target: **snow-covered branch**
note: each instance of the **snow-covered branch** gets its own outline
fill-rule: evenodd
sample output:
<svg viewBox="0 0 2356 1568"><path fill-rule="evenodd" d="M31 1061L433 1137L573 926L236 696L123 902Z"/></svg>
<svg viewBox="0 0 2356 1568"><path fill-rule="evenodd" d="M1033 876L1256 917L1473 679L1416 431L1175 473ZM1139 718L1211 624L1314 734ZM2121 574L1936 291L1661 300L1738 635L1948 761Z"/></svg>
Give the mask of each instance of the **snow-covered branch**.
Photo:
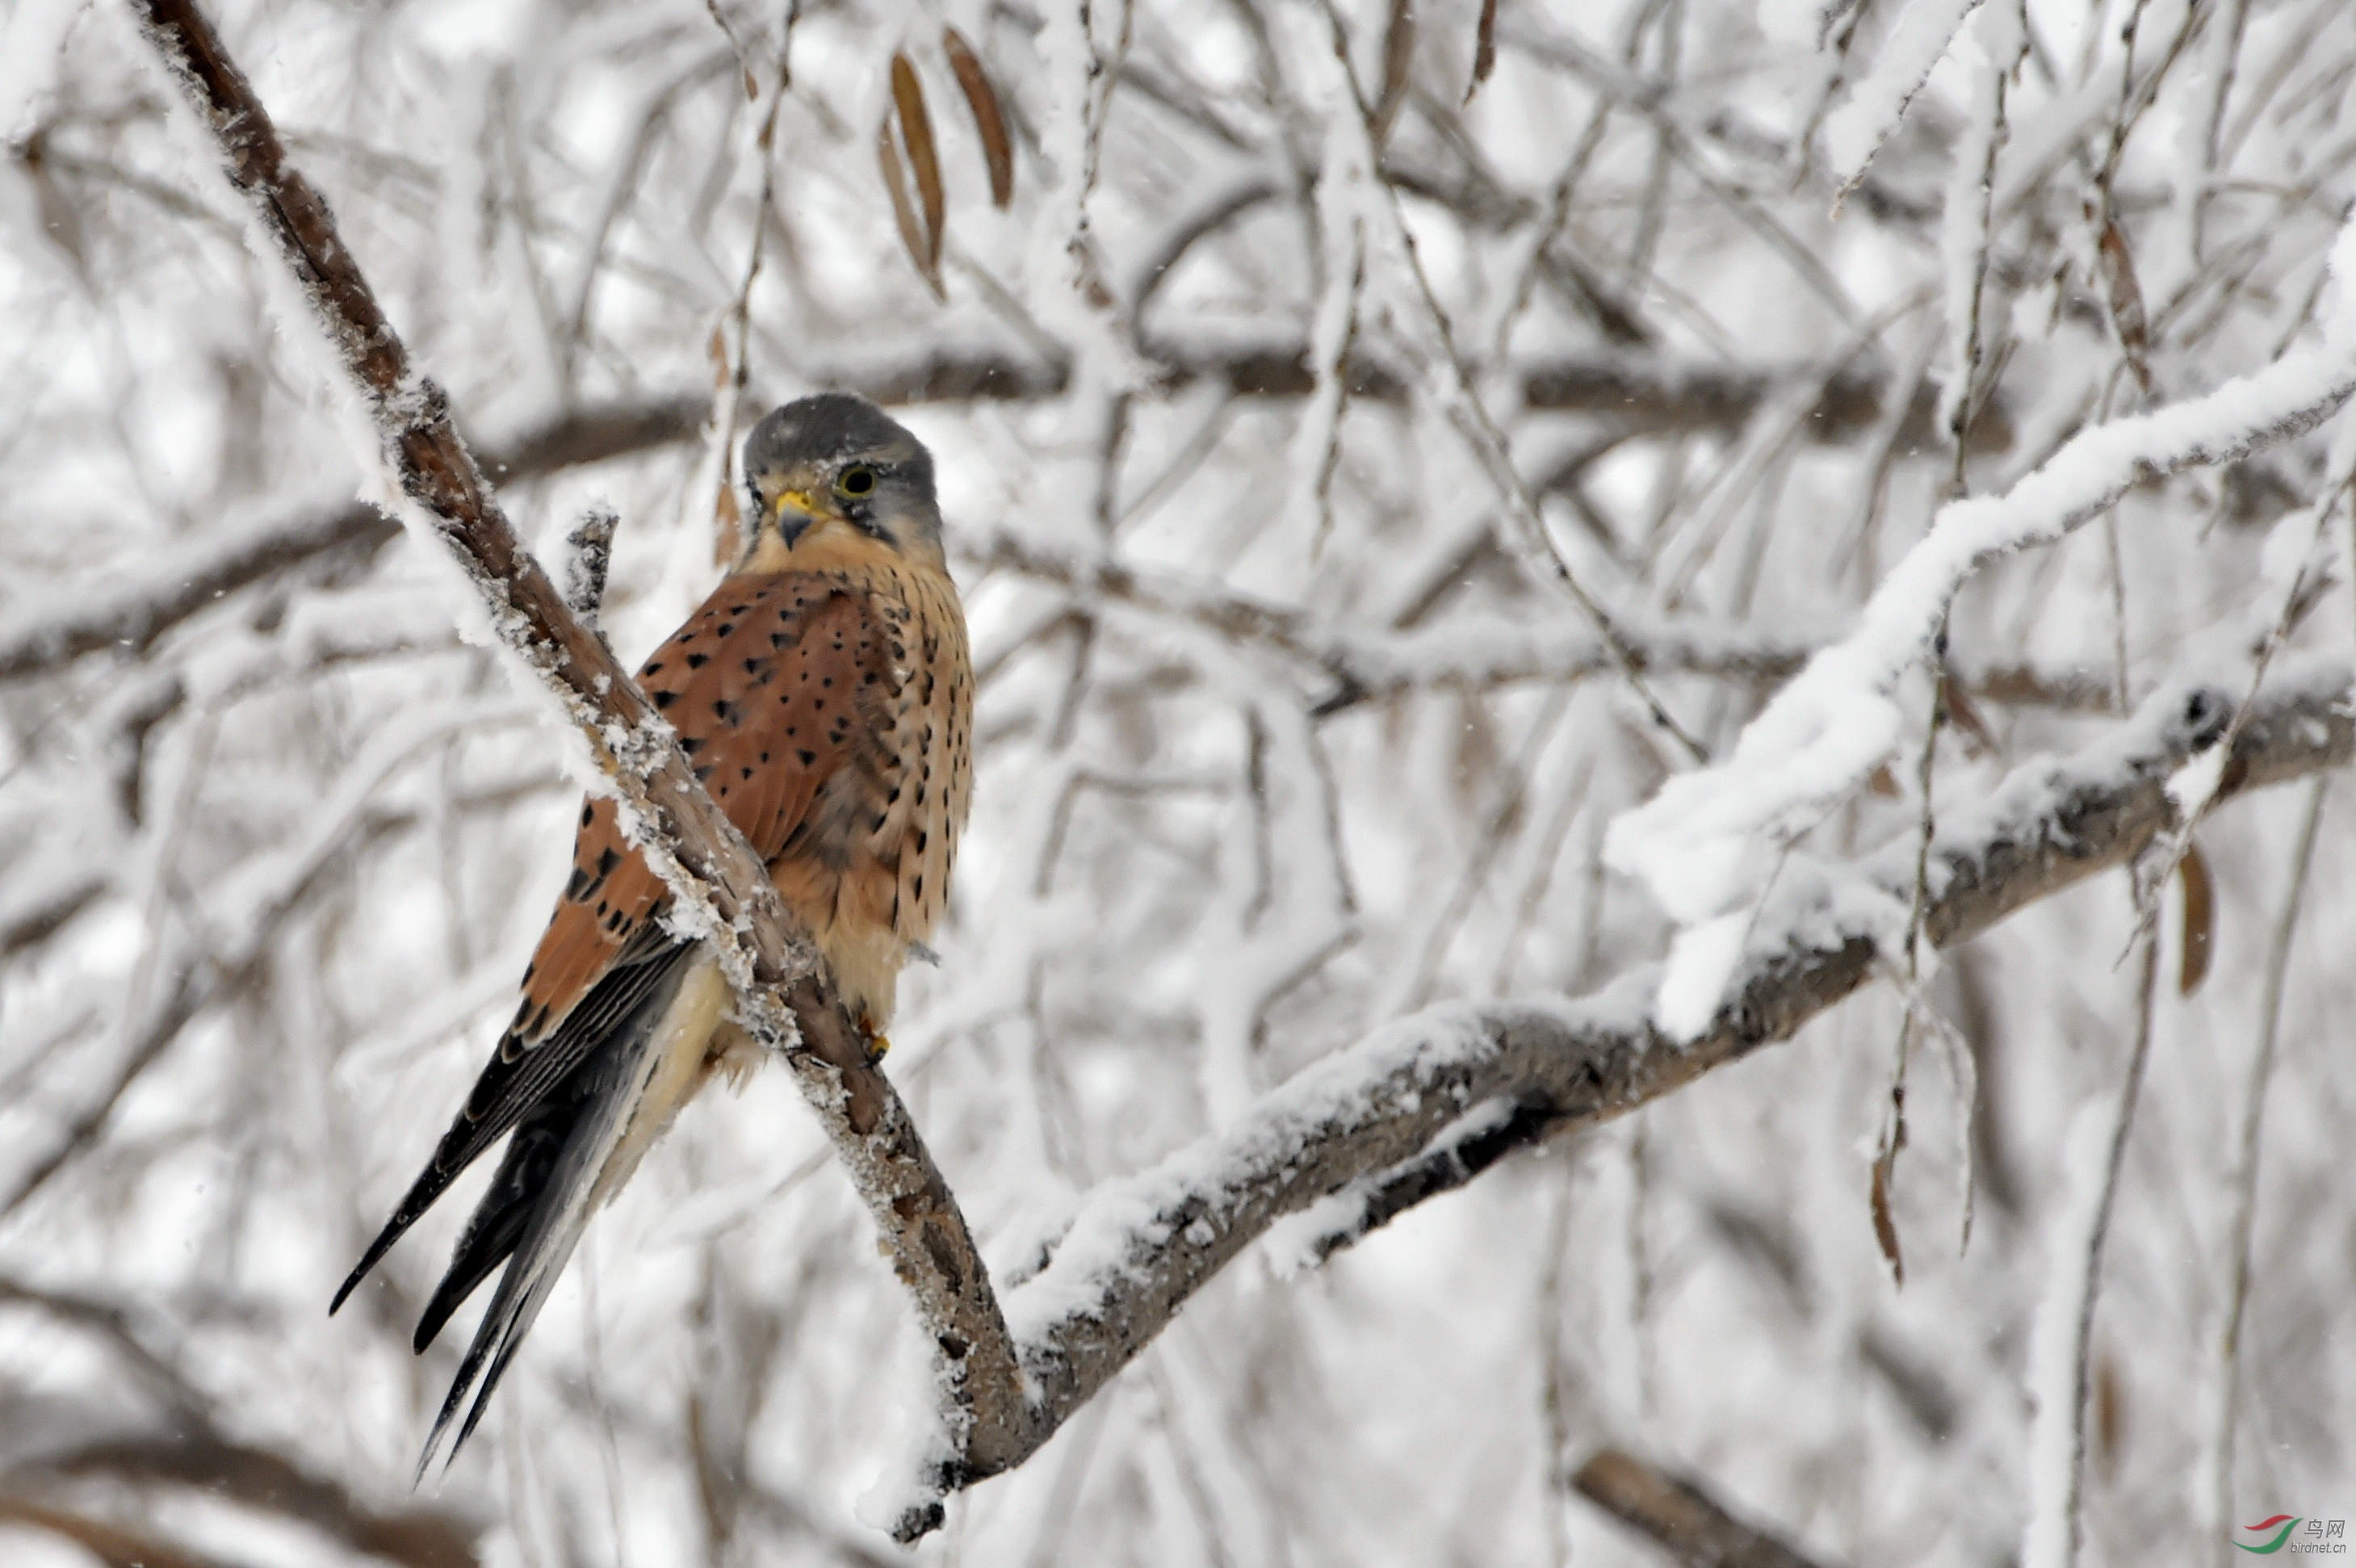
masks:
<svg viewBox="0 0 2356 1568"><path fill-rule="evenodd" d="M1695 944L1712 940L1772 881L1788 842L1866 780L1899 744L1902 717L1892 693L1901 677L1932 652L1958 590L1992 561L2059 540L2113 508L2131 489L2194 467L2227 463L2317 427L2356 392L2356 226L2347 228L2333 247L2319 340L2200 397L2084 429L2007 493L1956 500L1939 510L1928 533L1879 584L1855 629L1818 653L1744 729L1732 751L1715 765L1672 779L1645 804L1613 822L1605 853L1614 867L1639 877Z"/></svg>
<svg viewBox="0 0 2356 1568"><path fill-rule="evenodd" d="M732 970L741 1014L786 1057L877 1225L939 1354L946 1421L982 1463L995 1457L1021 1417L1021 1395L997 1304L958 1207L893 1087L869 1059L863 1038L809 948L792 925L759 857L704 790L667 725L600 637L581 625L538 563L525 551L454 426L441 391L415 371L321 197L289 163L272 120L211 27L188 0L146 0L138 9L148 40L217 142L230 182L251 205L260 230L294 275L316 327L326 333L377 430L399 489L478 587L502 641L528 665L583 735L640 828L640 843Z"/></svg>
<svg viewBox="0 0 2356 1568"><path fill-rule="evenodd" d="M1753 925L1724 1000L1705 1031L1682 1040L1655 1018L1660 969L1645 965L1587 998L1441 1006L1398 1022L1292 1079L1226 1131L1180 1150L1148 1170L1091 1189L1044 1269L1006 1294L1006 1315L1036 1392L1033 1448L1151 1343L1192 1294L1280 1218L1333 1200L1312 1218L1352 1235L1456 1184L1425 1157L1469 1117L1487 1131L1501 1102L1515 1139L1534 1140L1617 1117L1792 1033L1877 976L1879 911L1862 908L1849 886L1788 874ZM2012 912L2132 859L2177 820L2169 776L2227 735L2239 694L2222 686L2190 686L2158 694L2104 740L2072 757L2027 763L1977 807L1948 811L1932 849L1922 931L1941 948L1965 942ZM2219 790L2233 795L2347 762L2356 754L2356 697L2346 665L2313 662L2279 675L2243 716ZM1857 868L1888 899L1904 899L1914 883L1915 848L1910 838ZM1462 1181L1492 1166L1514 1140L1490 1140L1474 1160L1447 1149Z"/></svg>

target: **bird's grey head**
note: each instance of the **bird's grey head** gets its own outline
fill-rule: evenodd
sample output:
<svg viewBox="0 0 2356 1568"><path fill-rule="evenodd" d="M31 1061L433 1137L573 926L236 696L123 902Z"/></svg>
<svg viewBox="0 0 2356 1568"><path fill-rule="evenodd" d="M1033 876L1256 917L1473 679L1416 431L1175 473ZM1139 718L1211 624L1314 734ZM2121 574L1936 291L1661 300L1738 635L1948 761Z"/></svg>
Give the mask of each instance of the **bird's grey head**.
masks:
<svg viewBox="0 0 2356 1568"><path fill-rule="evenodd" d="M941 530L931 454L912 434L862 397L845 393L823 393L789 402L766 416L749 433L744 449L744 473L753 510L753 552L755 555L848 532L877 541L903 553L941 557Z"/></svg>

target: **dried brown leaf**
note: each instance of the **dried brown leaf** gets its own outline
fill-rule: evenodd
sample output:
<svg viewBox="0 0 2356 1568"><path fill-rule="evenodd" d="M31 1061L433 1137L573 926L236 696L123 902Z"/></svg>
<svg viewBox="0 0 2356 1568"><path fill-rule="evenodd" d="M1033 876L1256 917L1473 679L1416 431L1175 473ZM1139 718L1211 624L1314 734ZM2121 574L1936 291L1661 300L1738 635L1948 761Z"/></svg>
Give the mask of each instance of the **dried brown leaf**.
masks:
<svg viewBox="0 0 2356 1568"><path fill-rule="evenodd" d="M1872 1166L1869 1187L1870 1216L1877 1242L1891 1271L1894 1284L1902 1288L1904 1276L1902 1258L1894 1216L1892 1194L1896 1159L1908 1144L1903 1060L1905 1039L1901 1035L1900 1077L1891 1086L1888 1116L1879 1148ZM1901 1028L1911 1032L1911 1020Z"/></svg>
<svg viewBox="0 0 2356 1568"><path fill-rule="evenodd" d="M954 27L944 28L944 49L973 117L985 156L993 205L1003 210L1010 206L1013 191L1014 162L1013 148L999 97L980 60L960 33Z"/></svg>
<svg viewBox="0 0 2356 1568"><path fill-rule="evenodd" d="M913 174L925 226L922 270L937 285L945 233L946 199L937 146L918 76L905 52L894 51L891 66L892 94L909 168Z"/></svg>
<svg viewBox="0 0 2356 1568"><path fill-rule="evenodd" d="M1903 1264L1892 1207L1891 1191L1899 1140L1891 1141L1871 1166L1869 1198L1872 1224L1877 1242L1890 1268L1895 1283L1903 1286Z"/></svg>
<svg viewBox="0 0 2356 1568"><path fill-rule="evenodd" d="M1467 105L1493 73L1496 58L1495 34L1499 0L1483 0L1476 34L1476 45L1471 81L1463 101Z"/></svg>
<svg viewBox="0 0 2356 1568"><path fill-rule="evenodd" d="M2147 363L2149 342L2147 313L2131 253L2124 233L2115 220L2098 214L2101 225L2097 251L2110 315L2126 359L2141 389L2148 395L2154 385Z"/></svg>
<svg viewBox="0 0 2356 1568"><path fill-rule="evenodd" d="M890 197L900 234L913 263L938 298L943 293L937 274L928 265L923 223L907 191L905 170L894 136L892 121L888 118L878 126L877 149L884 181Z"/></svg>
<svg viewBox="0 0 2356 1568"><path fill-rule="evenodd" d="M2115 1475L2126 1438L2127 1398L2125 1381L2115 1357L2105 1354L2096 1359L2093 1378L2094 1455L2105 1475Z"/></svg>
<svg viewBox="0 0 2356 1568"><path fill-rule="evenodd" d="M2211 965L2215 922L2213 884L2205 858L2196 844L2188 843L2177 870L2182 891L2183 923L2179 983L2179 995L2192 995L2204 981Z"/></svg>

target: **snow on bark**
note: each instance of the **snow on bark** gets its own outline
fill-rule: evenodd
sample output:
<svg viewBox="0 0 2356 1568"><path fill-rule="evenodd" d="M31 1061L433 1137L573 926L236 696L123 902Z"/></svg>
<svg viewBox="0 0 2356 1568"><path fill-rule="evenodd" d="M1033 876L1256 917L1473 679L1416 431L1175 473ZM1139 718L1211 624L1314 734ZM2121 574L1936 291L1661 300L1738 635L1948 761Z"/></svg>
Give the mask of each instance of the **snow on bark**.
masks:
<svg viewBox="0 0 2356 1568"><path fill-rule="evenodd" d="M1968 415L1968 407L1983 357L1983 299L1990 259L1992 206L1997 162L2003 138L2008 77L2021 56L2025 22L2019 0L1993 0L1972 19L1966 128L1955 145L1944 198L1940 239L1945 338L1937 423L1941 431L1961 433Z"/></svg>
<svg viewBox="0 0 2356 1568"><path fill-rule="evenodd" d="M1900 678L1922 660L1956 591L1990 561L2062 538L2107 509L2132 486L2194 467L2225 462L2316 426L2356 391L2356 308L2348 296L2356 271L2356 228L2345 229L2335 244L2320 340L2200 397L2084 430L2005 494L1959 499L1941 509L1928 533L1879 585L1854 632L1816 654L1748 726L1724 761L1666 781L1650 801L1616 818L1606 835L1606 858L1614 868L1637 878L1682 929L1679 945L1697 940L1691 931L1757 897L1789 845L1892 754L1904 727L1894 693ZM1690 1020L1699 1004L1682 997L1676 1013Z"/></svg>
<svg viewBox="0 0 2356 1568"><path fill-rule="evenodd" d="M1981 0L1908 0L1867 75L1853 86L1846 101L1826 118L1823 131L1830 164L1845 184L1855 184L1896 127L1965 20Z"/></svg>

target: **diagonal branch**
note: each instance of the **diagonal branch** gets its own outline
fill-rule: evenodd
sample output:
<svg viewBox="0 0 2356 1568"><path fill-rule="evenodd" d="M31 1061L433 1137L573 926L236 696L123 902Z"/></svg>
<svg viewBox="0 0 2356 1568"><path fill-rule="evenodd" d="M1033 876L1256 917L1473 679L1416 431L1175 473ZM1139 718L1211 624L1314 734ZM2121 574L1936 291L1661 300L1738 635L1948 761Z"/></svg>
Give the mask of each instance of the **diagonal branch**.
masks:
<svg viewBox="0 0 2356 1568"><path fill-rule="evenodd" d="M1024 1417L1018 1378L994 1294L957 1204L896 1093L866 1058L864 1044L805 939L794 930L760 860L696 779L672 733L602 639L581 626L542 569L524 549L453 424L442 391L415 370L317 192L290 164L267 111L191 0L136 0L134 9L171 80L217 143L228 177L294 279L383 443L385 459L418 525L444 543L481 592L499 635L556 697L619 794L640 846L669 881L683 918L698 925L728 967L745 1022L785 1056L876 1222L937 1352L951 1438L982 1464L997 1460Z"/></svg>
<svg viewBox="0 0 2356 1568"><path fill-rule="evenodd" d="M1150 1343L1191 1294L1280 1218L1318 1205L1324 1230L1311 1251L1328 1253L1411 1205L1471 1179L1516 1144L1607 1121L1791 1035L1879 973L1878 936L1853 890L1793 869L1759 918L1736 980L1709 1027L1689 1041L1671 1037L1653 1017L1661 970L1645 965L1590 998L1442 1007L1398 1022L1270 1092L1236 1126L1178 1151L1147 1171L1093 1188L1045 1268L1008 1294L1005 1305L1038 1400L1032 1429L1042 1440ZM1941 948L1965 942L2016 910L2132 859L2176 820L2166 781L2190 757L2226 738L2239 693L2197 685L2159 694L2105 739L2072 757L2027 763L1976 810L1952 813L1933 847L1922 931ZM2356 754L2356 698L2346 666L2318 664L2276 680L2253 703L2233 740L2219 795L2235 794L2347 762ZM1916 843L1910 834L1857 869L1863 880L1900 905L1913 888Z"/></svg>

